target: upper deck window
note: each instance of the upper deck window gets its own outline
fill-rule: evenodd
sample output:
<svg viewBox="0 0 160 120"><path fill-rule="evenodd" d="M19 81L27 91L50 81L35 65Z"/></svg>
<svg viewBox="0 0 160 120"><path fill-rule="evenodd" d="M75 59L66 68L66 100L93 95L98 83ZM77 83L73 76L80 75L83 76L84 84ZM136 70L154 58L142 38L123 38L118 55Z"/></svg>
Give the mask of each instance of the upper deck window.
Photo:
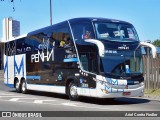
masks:
<svg viewBox="0 0 160 120"><path fill-rule="evenodd" d="M79 22L77 23L71 24L72 29L75 41L77 44L83 44L84 43L84 39L94 39L94 34L93 27L91 23L92 22Z"/></svg>
<svg viewBox="0 0 160 120"><path fill-rule="evenodd" d="M127 24L114 22L106 23L108 22L95 22L94 25L95 23L95 27L96 31L95 29L97 35L97 39L101 39L114 40L134 40L138 41L138 39L139 41L138 36L135 29L134 28L131 24Z"/></svg>

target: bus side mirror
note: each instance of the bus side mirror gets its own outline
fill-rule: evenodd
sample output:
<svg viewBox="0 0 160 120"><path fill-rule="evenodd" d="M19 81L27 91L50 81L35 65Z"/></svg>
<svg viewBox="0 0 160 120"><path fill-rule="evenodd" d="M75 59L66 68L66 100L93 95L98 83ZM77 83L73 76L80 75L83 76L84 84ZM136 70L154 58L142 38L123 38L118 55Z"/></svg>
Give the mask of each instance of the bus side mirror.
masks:
<svg viewBox="0 0 160 120"><path fill-rule="evenodd" d="M148 41L144 42L140 42L141 47L142 46L151 48L152 54L154 59L155 57L156 59L156 47L153 45Z"/></svg>

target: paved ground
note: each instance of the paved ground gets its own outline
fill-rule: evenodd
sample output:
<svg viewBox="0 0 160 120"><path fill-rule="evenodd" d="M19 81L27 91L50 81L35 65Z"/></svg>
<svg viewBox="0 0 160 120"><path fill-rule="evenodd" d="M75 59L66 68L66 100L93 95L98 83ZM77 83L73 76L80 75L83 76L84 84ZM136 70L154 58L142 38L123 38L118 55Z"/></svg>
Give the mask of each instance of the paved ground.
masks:
<svg viewBox="0 0 160 120"><path fill-rule="evenodd" d="M143 98L146 99L158 101L160 101L160 96L152 96L144 95Z"/></svg>

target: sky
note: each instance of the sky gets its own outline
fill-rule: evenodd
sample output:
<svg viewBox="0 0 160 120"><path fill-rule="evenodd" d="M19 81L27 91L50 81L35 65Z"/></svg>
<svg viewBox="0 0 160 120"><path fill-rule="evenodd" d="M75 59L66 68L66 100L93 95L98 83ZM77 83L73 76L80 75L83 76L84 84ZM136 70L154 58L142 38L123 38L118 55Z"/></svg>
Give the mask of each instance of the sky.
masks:
<svg viewBox="0 0 160 120"><path fill-rule="evenodd" d="M138 33L139 37L141 41L149 40L153 41L160 38L160 0L52 0L52 20L53 24L66 20L73 18L80 17L100 17L116 19L126 21L132 23L136 29ZM5 1L0 1L0 40L2 37L2 22L3 18L7 17L11 17L16 20L20 21L21 31L21 35L26 34L34 30L45 27L50 25L50 0L14 0L15 11L13 11L13 3L10 2L10 0L3 0Z"/></svg>

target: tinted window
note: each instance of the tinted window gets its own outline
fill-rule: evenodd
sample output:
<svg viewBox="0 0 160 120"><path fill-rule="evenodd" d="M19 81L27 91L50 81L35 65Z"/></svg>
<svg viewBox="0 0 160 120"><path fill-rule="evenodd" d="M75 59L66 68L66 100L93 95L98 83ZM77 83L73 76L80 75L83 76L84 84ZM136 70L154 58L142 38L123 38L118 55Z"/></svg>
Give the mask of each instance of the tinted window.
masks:
<svg viewBox="0 0 160 120"><path fill-rule="evenodd" d="M94 39L94 34L92 24L88 22L84 22L82 23L77 23L71 24L72 29L74 37L76 43L82 44L85 38L86 39Z"/></svg>
<svg viewBox="0 0 160 120"><path fill-rule="evenodd" d="M72 36L71 36L69 27L67 22L65 22L60 25L56 25L58 26L53 27L51 35L51 39L53 39L57 42L55 42L57 47L64 47L66 44L73 43L72 40Z"/></svg>
<svg viewBox="0 0 160 120"><path fill-rule="evenodd" d="M97 35L97 39L101 39L114 40L134 40L138 41L138 39L139 41L138 36L133 26L129 24L115 23L99 22L95 22L95 26L96 30L95 30Z"/></svg>
<svg viewBox="0 0 160 120"><path fill-rule="evenodd" d="M16 41L11 41L5 44L5 55L12 56L16 54Z"/></svg>
<svg viewBox="0 0 160 120"><path fill-rule="evenodd" d="M48 47L50 41L49 37L46 36L48 35L42 32L37 34L36 34L28 37L28 40L26 41L26 45L32 45L33 47L33 51L35 51L40 50L38 51L44 50L50 47Z"/></svg>

